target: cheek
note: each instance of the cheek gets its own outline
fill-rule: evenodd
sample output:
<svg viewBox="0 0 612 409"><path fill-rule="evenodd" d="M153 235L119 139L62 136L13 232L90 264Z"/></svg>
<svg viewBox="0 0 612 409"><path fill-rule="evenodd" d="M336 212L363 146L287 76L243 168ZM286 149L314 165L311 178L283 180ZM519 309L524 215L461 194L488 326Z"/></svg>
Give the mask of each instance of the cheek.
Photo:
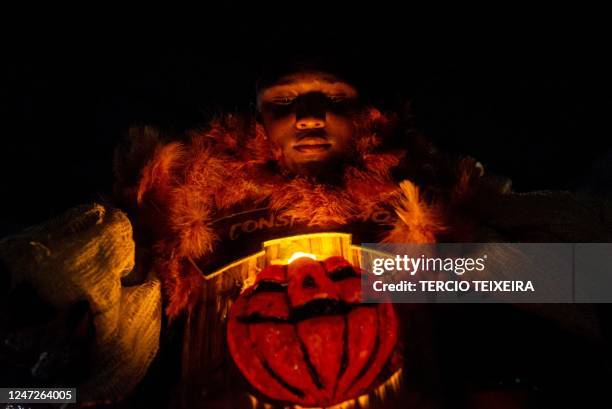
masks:
<svg viewBox="0 0 612 409"><path fill-rule="evenodd" d="M263 117L262 122L264 129L269 140L273 144L282 147L286 143L290 136L291 132L293 128L293 122L291 117L281 117L283 118L275 117Z"/></svg>
<svg viewBox="0 0 612 409"><path fill-rule="evenodd" d="M345 146L351 144L353 140L356 129L353 121L350 117L333 114L328 113L327 122L328 131L335 136L337 143Z"/></svg>

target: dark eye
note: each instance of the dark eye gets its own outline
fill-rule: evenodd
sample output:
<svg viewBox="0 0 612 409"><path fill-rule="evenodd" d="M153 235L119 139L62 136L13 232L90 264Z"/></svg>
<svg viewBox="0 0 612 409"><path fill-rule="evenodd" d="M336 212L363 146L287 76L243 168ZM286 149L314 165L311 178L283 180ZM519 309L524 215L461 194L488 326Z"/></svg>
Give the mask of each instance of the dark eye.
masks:
<svg viewBox="0 0 612 409"><path fill-rule="evenodd" d="M341 103L347 100L347 97L344 95L328 95L327 97L330 102L335 103Z"/></svg>
<svg viewBox="0 0 612 409"><path fill-rule="evenodd" d="M283 97L278 97L274 98L272 102L275 104L280 105L289 105L294 102L294 98L286 96L281 96Z"/></svg>

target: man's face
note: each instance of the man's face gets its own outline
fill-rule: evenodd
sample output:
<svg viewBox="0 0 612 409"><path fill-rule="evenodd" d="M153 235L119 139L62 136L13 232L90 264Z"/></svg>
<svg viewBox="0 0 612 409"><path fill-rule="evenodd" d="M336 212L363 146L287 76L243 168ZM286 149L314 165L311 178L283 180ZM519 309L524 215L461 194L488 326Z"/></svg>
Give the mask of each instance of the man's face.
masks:
<svg viewBox="0 0 612 409"><path fill-rule="evenodd" d="M282 77L278 81L259 93L258 102L264 129L271 143L277 159L287 169L296 174L315 176L325 174L348 159L354 151L353 140L355 132L354 122L357 106L357 90L351 85L329 74L317 72L301 72Z"/></svg>

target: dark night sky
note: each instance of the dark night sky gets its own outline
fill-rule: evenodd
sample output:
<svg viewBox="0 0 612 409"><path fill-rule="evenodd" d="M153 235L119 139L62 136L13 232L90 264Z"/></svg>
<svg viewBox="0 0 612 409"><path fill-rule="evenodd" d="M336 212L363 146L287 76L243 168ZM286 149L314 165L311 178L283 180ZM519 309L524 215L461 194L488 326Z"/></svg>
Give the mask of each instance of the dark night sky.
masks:
<svg viewBox="0 0 612 409"><path fill-rule="evenodd" d="M256 69L269 55L289 55L304 47L328 53L351 54L357 72L371 76L370 86L384 99L412 98L419 127L444 150L469 154L481 160L490 170L513 178L516 190L579 188L589 181L601 184L601 180L588 175L592 166L601 166L612 147L607 127L601 126L608 114L602 101L610 99L605 92L603 38L594 26L587 32L563 23L549 29L538 23L537 35L517 22L494 30L495 20L482 29L457 25L442 33L436 25L414 29L415 16L399 17L394 10L382 10L374 14L366 10L357 18L320 18L295 20L290 11L284 19L249 15L237 20L230 9L202 16L201 24L178 32L163 24L149 23L135 35L120 35L109 21L89 36L86 21L63 33L53 24L28 38L13 35L5 51L0 108L3 117L2 182L3 211L0 220L0 234L43 220L81 202L95 200L109 191L112 183L112 149L131 123L150 123L174 130L186 129L216 111L247 109L251 100Z"/></svg>

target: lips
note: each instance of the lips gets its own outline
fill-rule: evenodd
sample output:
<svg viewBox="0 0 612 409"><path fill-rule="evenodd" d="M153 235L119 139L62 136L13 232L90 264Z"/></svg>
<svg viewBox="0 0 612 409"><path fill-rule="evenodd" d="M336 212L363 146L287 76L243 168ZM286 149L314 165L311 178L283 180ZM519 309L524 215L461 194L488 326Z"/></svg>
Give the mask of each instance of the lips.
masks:
<svg viewBox="0 0 612 409"><path fill-rule="evenodd" d="M300 152L307 153L323 152L329 149L332 145L327 138L322 137L318 136L307 136L300 139L292 148Z"/></svg>

